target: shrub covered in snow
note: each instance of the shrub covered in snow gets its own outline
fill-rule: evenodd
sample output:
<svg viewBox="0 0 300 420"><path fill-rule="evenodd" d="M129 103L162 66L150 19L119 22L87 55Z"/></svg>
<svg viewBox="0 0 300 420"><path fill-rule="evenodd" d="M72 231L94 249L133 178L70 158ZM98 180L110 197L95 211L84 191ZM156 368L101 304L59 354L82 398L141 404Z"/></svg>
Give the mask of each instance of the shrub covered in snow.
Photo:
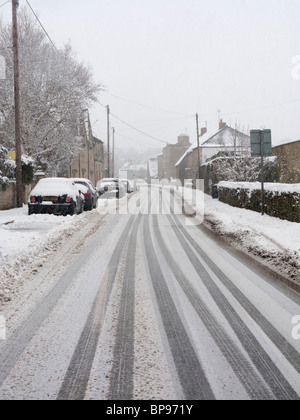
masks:
<svg viewBox="0 0 300 420"><path fill-rule="evenodd" d="M0 185L4 190L7 188L9 181L15 179L16 166L15 162L8 158L8 150L4 146L0 145ZM35 160L23 154L22 159L22 174L23 184L30 184L33 180L35 165Z"/></svg>
<svg viewBox="0 0 300 420"><path fill-rule="evenodd" d="M300 184L287 184L265 183L265 211L268 215L293 222L300 223ZM219 200L232 206L252 210L257 212L261 212L261 184L257 182L252 183L242 182L238 183L230 182L220 182L218 185Z"/></svg>
<svg viewBox="0 0 300 420"><path fill-rule="evenodd" d="M4 191L7 187L10 179L13 179L15 176L15 168L16 166L14 162L8 158L8 151L4 146L0 145L0 185Z"/></svg>

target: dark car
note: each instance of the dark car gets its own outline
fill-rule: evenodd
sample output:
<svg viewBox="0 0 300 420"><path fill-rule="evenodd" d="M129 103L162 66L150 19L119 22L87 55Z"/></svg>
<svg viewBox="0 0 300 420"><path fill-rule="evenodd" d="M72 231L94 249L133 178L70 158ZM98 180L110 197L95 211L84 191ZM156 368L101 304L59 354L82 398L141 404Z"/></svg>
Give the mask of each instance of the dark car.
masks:
<svg viewBox="0 0 300 420"><path fill-rule="evenodd" d="M120 180L116 178L106 178L98 182L97 187L98 193L100 198L117 198L117 199L121 198L125 196L126 192L124 185L120 182Z"/></svg>
<svg viewBox="0 0 300 420"><path fill-rule="evenodd" d="M72 180L65 178L46 178L39 181L35 188L31 191L28 206L28 215L44 213L42 214L69 215L79 214L83 212L84 204L84 197L79 188Z"/></svg>
<svg viewBox="0 0 300 420"><path fill-rule="evenodd" d="M96 189L93 185L88 179L80 178L74 178L73 181L80 186L81 185L82 185L87 188L87 191L83 192L85 199L84 210L86 211L90 211L97 208L98 202L98 194Z"/></svg>

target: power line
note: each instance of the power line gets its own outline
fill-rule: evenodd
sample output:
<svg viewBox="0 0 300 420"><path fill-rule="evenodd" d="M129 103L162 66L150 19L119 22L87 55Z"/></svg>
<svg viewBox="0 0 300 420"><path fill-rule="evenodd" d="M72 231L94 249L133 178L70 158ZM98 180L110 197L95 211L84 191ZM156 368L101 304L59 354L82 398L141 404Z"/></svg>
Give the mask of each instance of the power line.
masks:
<svg viewBox="0 0 300 420"><path fill-rule="evenodd" d="M165 144L169 144L169 143L153 136L149 134L144 132L128 123L118 117L112 113L110 111L110 115L112 116L125 125L138 132L148 137ZM106 109L108 107L99 102L100 105Z"/></svg>
<svg viewBox="0 0 300 420"><path fill-rule="evenodd" d="M4 4L3 3L0 7L0 8L4 7L6 4L11 3L11 0L6 1Z"/></svg>
<svg viewBox="0 0 300 420"><path fill-rule="evenodd" d="M180 115L184 115L189 117L193 116L194 118L194 115L168 110L147 105L136 102L107 92L105 92L109 95L113 97L130 103L147 108L163 112L171 113Z"/></svg>
<svg viewBox="0 0 300 420"><path fill-rule="evenodd" d="M112 116L124 124L138 132L148 137L165 144L166 144L167 146L168 142L162 140L144 132L129 124L124 121L112 113L111 114Z"/></svg>
<svg viewBox="0 0 300 420"><path fill-rule="evenodd" d="M50 36L43 25L35 12L30 4L28 0L26 0L27 3L33 14L38 22L42 28L47 37L55 49L58 51L57 47L56 46L52 40Z"/></svg>

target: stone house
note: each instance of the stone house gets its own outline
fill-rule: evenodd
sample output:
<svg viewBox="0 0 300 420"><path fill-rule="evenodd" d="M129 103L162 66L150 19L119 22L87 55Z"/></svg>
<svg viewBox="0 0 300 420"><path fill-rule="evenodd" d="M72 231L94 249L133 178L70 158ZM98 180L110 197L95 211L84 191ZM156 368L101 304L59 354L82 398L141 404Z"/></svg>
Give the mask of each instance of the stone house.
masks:
<svg viewBox="0 0 300 420"><path fill-rule="evenodd" d="M162 154L158 156L158 176L160 180L164 179L168 179L170 181L178 178L178 173L177 169L176 164L182 155L189 149L191 145L189 136L183 134L178 137L176 144L169 144L163 149Z"/></svg>
<svg viewBox="0 0 300 420"><path fill-rule="evenodd" d="M228 126L221 120L218 131L207 132L205 128L201 130L200 145L199 155L200 157L200 165L202 165L209 161L214 157L227 154L233 154L241 156L246 155L250 153L250 136ZM199 173L198 166L198 145L196 141L180 158L175 165L177 169L177 174L182 183L187 179L196 179Z"/></svg>
<svg viewBox="0 0 300 420"><path fill-rule="evenodd" d="M85 120L80 125L78 134L82 140L82 148L79 154L74 158L69 166L66 170L67 177L72 178L88 178L95 186L98 181L102 179L106 176L105 167L105 161L104 142L93 135L92 129L88 113L87 112Z"/></svg>

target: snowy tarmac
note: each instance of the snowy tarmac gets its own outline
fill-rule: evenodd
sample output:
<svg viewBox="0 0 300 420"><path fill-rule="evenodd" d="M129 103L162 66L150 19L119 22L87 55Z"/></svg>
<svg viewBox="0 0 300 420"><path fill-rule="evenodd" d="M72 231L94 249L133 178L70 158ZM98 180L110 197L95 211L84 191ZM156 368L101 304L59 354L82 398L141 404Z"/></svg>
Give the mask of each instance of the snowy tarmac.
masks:
<svg viewBox="0 0 300 420"><path fill-rule="evenodd" d="M145 187L133 198L138 204L139 214L126 213L127 200L121 200L117 214L110 214L106 208L114 205L113 201L102 202L97 210L72 218L45 218L45 230L33 231L42 220L27 218L26 214L13 216L20 227L19 235L30 235L31 250L19 254L11 250L2 262L2 294L11 300L0 302L0 315L6 319L7 339L0 341L0 399L77 400L127 400L278 399L300 399L300 340L295 339L293 319L300 314L300 297L284 286L278 287L261 273L255 270L197 226L189 226L184 215L180 214L181 204L171 198L167 188L152 196L160 203L148 202L149 192ZM2 223L10 222L12 214L0 215L0 236L4 229L10 236L15 233ZM24 231L27 219L32 219L32 232ZM154 207L162 211L147 214L147 210Z"/></svg>

